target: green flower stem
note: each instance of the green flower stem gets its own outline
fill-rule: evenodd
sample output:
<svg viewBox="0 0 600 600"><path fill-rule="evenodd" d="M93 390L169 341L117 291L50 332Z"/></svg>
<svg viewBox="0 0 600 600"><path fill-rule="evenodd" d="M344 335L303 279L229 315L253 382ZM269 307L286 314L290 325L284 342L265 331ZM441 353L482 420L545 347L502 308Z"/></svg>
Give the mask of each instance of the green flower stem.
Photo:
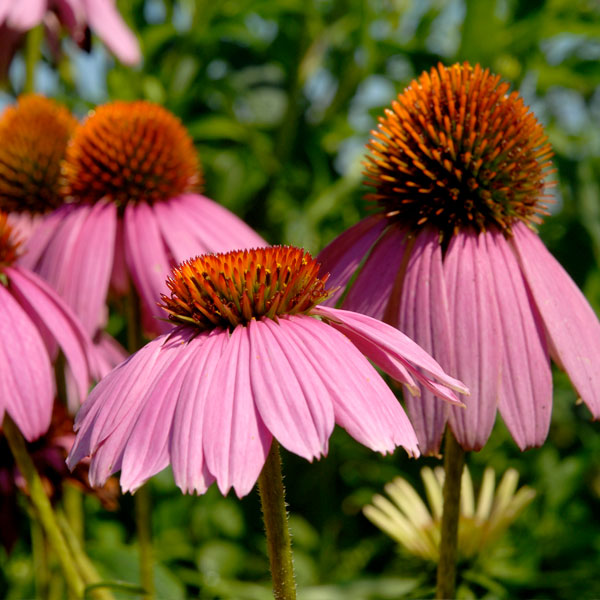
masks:
<svg viewBox="0 0 600 600"><path fill-rule="evenodd" d="M3 423L3 431L19 469L27 484L31 501L42 526L48 541L52 548L60 564L68 588L75 597L81 598L84 590L84 584L74 565L73 557L69 551L68 546L56 520L51 504L44 491L42 482L27 451L24 438L18 428L6 412Z"/></svg>
<svg viewBox="0 0 600 600"><path fill-rule="evenodd" d="M296 596L291 539L288 523L284 492L279 445L276 440L273 440L269 454L258 480L258 484L265 526L273 585L274 599L279 600L295 600Z"/></svg>
<svg viewBox="0 0 600 600"><path fill-rule="evenodd" d="M57 511L56 515L58 523L66 539L75 562L78 569L82 575L86 586L101 584L101 579L92 562L83 550L80 540L72 529L68 519L62 512ZM99 587L90 591L87 595L97 600L114 600L113 594L107 589Z"/></svg>
<svg viewBox="0 0 600 600"><path fill-rule="evenodd" d="M41 46L43 39L43 25L38 25L32 29L27 33L25 45L25 56L26 74L24 88L24 93L33 93L35 90L35 70L38 62L41 58Z"/></svg>
<svg viewBox="0 0 600 600"><path fill-rule="evenodd" d="M139 548L140 568L140 582L146 593L144 597L149 598L154 597L154 565L151 528L151 496L149 488L145 485L138 489L134 495L134 506L137 535ZM135 290L132 285L126 299L127 333L128 349L131 354L142 348L143 342L141 327L141 315L140 302Z"/></svg>
<svg viewBox="0 0 600 600"><path fill-rule="evenodd" d="M460 497L462 473L465 461L465 452L456 440L449 428L446 433L444 457L444 469L443 506L441 529L440 554L437 571L437 579L436 600L455 598L455 593L457 552L459 513L460 515Z"/></svg>
<svg viewBox="0 0 600 600"><path fill-rule="evenodd" d="M47 598L49 593L50 573L48 562L48 555L46 542L43 531L38 520L34 516L33 510L29 510L30 518L30 525L33 563L34 571L34 578L36 598Z"/></svg>
<svg viewBox="0 0 600 600"><path fill-rule="evenodd" d="M63 485L63 505L69 524L70 529L80 545L84 540L84 519L83 496L81 490L66 481Z"/></svg>

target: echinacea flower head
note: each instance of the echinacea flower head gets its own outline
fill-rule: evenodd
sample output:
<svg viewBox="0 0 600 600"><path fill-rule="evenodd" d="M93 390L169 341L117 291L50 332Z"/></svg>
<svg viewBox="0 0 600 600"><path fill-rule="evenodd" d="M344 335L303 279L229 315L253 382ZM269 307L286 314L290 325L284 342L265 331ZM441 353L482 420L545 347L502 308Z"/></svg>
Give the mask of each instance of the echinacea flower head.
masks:
<svg viewBox="0 0 600 600"><path fill-rule="evenodd" d="M86 456L91 455L90 480L95 486L120 469L122 490L135 490L147 479L171 463L176 483L183 491L203 493L214 480L224 495L232 486L239 497L248 493L258 478L274 437L287 449L311 461L327 453L329 438L336 422L361 444L385 454L401 444L414 457L419 453L414 432L399 402L367 358L415 392L417 379L451 403L460 403L451 388L466 393L462 383L446 375L432 358L397 329L361 314L319 306L328 294L325 285L328 278L319 274L319 265L308 253L294 247L271 247L201 256L187 261L174 269L168 283L171 293L161 298L174 327L170 333L157 337L104 378L91 393L76 417L77 440L67 462L71 467Z"/></svg>
<svg viewBox="0 0 600 600"><path fill-rule="evenodd" d="M498 409L520 449L542 444L548 433L552 402L551 356L568 374L575 388L596 419L600 416L600 322L579 290L541 242L534 229L546 212L547 183L552 153L541 126L516 92L508 93L508 85L486 70L465 64L433 68L411 83L386 112L370 143L366 171L375 213L338 237L318 256L324 268L331 273L330 283L341 288L328 302L341 300L341 307L377 317L399 328L436 357L442 367L465 382L471 393L462 412L439 403L426 390L418 401L407 397L407 406L424 454L436 454L447 423L464 450L479 450L489 437Z"/></svg>
<svg viewBox="0 0 600 600"><path fill-rule="evenodd" d="M0 117L0 138L3 142L0 146L0 210L17 213L28 213L32 215L44 214L62 205L63 201L60 190L61 184L61 163L64 158L67 144L77 125L77 121L66 108L52 100L39 95L30 94L19 97L17 102L5 110Z"/></svg>
<svg viewBox="0 0 600 600"><path fill-rule="evenodd" d="M50 287L37 276L14 262L19 252L19 243L14 237L5 213L0 212L0 424L7 412L29 442L34 440L47 431L50 424L55 393L55 380L52 364L60 347L70 368L80 396L85 397L90 381L91 342L69 309Z"/></svg>
<svg viewBox="0 0 600 600"><path fill-rule="evenodd" d="M64 26L75 43L89 50L89 29L96 33L114 55L125 64L132 65L139 63L141 59L141 53L137 39L125 23L118 11L114 0L21 0L17 1L5 0L0 3L0 24L5 30L0 46L7 42L9 38L16 34L23 34L40 24L44 25L49 43L52 49L58 46L60 31Z"/></svg>
<svg viewBox="0 0 600 600"><path fill-rule="evenodd" d="M389 499L379 493L373 497L372 504L365 506L363 510L365 516L384 532L404 547L409 553L428 561L438 563L442 521L444 470L441 466L433 469L426 467L421 470L421 476L424 484L428 505L422 499L416 490L403 477L398 477L386 485L384 489ZM496 488L494 470L488 467L484 473L477 500L475 501L474 487L469 471L465 466L461 481L461 500L458 527L458 554L460 559L472 559L491 548L532 501L536 495L534 490L526 486L517 489L519 476L515 469L507 469Z"/></svg>
<svg viewBox="0 0 600 600"><path fill-rule="evenodd" d="M200 166L192 141L179 119L160 106L146 101L116 101L97 108L75 132L68 146L63 167L63 205L49 215L27 244L26 264L50 282L73 308L91 335L102 327L109 287L118 294L126 293L132 281L140 298L144 328L150 333L165 332L164 313L156 304L161 293L168 292L164 282L172 266L190 256L264 244L264 240L236 216L197 192L201 182Z"/></svg>

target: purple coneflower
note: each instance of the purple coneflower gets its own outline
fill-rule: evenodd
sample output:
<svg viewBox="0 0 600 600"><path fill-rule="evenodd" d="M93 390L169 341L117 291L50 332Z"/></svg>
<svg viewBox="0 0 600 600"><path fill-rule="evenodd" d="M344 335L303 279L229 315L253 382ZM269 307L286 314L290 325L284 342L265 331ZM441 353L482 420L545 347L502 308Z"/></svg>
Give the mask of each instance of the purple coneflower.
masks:
<svg viewBox="0 0 600 600"><path fill-rule="evenodd" d="M146 345L102 380L87 398L76 418L77 439L67 462L71 466L91 454L90 482L101 485L111 473L120 470L123 491L136 489L171 462L176 484L185 492L203 493L214 480L224 495L232 486L239 497L246 495L256 483L274 437L287 449L309 460L327 453L328 441L336 422L354 438L371 449L385 453L401 444L413 457L419 454L415 433L399 403L367 358L415 392L417 381L452 403L460 403L449 387L465 393L465 386L447 375L425 351L396 329L367 316L317 305L329 295L324 286L327 277L318 277L319 264L307 253L294 247L273 247L202 256L180 264L169 279L170 296L162 295L163 305L176 328Z"/></svg>
<svg viewBox="0 0 600 600"><path fill-rule="evenodd" d="M8 50L2 46L10 41L9 51L14 51L16 45L13 40L15 35L24 34L29 30L43 23L52 48L57 46L61 27L65 27L73 41L82 47L89 48L90 41L89 34L90 28L123 63L131 65L139 63L141 59L140 48L137 39L124 22L115 5L115 0L0 0L0 26L3 30L0 45L0 55Z"/></svg>
<svg viewBox="0 0 600 600"><path fill-rule="evenodd" d="M438 402L426 388L418 400L407 397L408 409L423 452L436 454L447 422L462 448L477 451L488 441L498 409L520 449L542 444L548 433L552 401L550 357L567 372L577 392L596 418L600 417L600 325L593 310L571 279L543 245L534 228L545 212L545 183L552 153L541 126L516 92L508 93L508 85L486 71L466 65L440 66L422 74L391 104L370 143L366 175L375 192L369 196L380 210L339 236L318 256L325 270L332 272L331 284L345 286L360 268L340 306L379 318L401 329L438 360L442 367L468 384L471 394L463 411Z"/></svg>
<svg viewBox="0 0 600 600"><path fill-rule="evenodd" d="M164 313L156 306L156 299L167 290L165 282L171 267L189 256L265 244L261 237L229 211L196 192L201 180L197 157L192 141L179 120L162 107L145 101L127 102L118 101L98 107L76 131L67 149L63 168L65 203L47 216L29 241L23 260L53 286L69 302L92 336L104 325L106 300L109 286L118 294L126 294L131 278L141 300L144 327L149 333L165 332Z"/></svg>
<svg viewBox="0 0 600 600"><path fill-rule="evenodd" d="M0 425L7 412L28 441L34 440L47 431L50 424L55 393L55 381L52 363L60 346L69 365L81 397L86 395L89 385L89 352L91 343L69 309L50 287L37 276L21 266L15 264L20 245L13 235L5 213L0 213Z"/></svg>

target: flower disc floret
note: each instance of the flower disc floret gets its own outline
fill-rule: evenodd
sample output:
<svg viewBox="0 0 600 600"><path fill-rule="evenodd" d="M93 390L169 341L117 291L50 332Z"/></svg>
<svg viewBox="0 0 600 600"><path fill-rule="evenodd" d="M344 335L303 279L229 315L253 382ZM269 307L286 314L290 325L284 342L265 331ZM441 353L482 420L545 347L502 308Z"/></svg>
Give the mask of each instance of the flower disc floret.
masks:
<svg viewBox="0 0 600 600"><path fill-rule="evenodd" d="M465 63L446 67L440 64L413 81L385 113L368 146L373 156L367 157L366 170L367 184L376 190L367 197L377 202L388 217L399 221L415 230L427 225L437 226L443 237L464 228L479 232L494 228L510 236L515 221L540 223L540 215L546 214L546 179L550 171L552 151L541 125L516 92L508 93L509 85L478 65L473 67Z"/></svg>
<svg viewBox="0 0 600 600"><path fill-rule="evenodd" d="M166 281L172 296L162 295L163 305L172 321L187 324L192 323L204 331L218 327L231 328L262 317L276 318L281 315L306 314L329 295L324 287L329 275L318 277L320 266L309 253L294 247L276 246L272 247L201 256L185 262L173 270L173 275Z"/></svg>
<svg viewBox="0 0 600 600"><path fill-rule="evenodd" d="M14 263L19 253L18 251L22 241L16 239L11 226L9 225L6 213L0 212L0 267L5 266L9 266Z"/></svg>
<svg viewBox="0 0 600 600"><path fill-rule="evenodd" d="M61 205L63 201L60 192L61 165L69 139L77 126L77 121L66 108L47 98L36 95L26 95L20 97L15 105L7 108L0 119L0 205L0 209L9 212L21 212L44 213Z"/></svg>
<svg viewBox="0 0 600 600"><path fill-rule="evenodd" d="M187 192L196 191L201 181L197 156L192 140L179 119L161 106L145 101L116 101L99 107L91 114L75 135L68 147L64 169L65 179L64 193L77 201L93 203L106 197L120 205L130 202L143 202L151 204L171 198Z"/></svg>

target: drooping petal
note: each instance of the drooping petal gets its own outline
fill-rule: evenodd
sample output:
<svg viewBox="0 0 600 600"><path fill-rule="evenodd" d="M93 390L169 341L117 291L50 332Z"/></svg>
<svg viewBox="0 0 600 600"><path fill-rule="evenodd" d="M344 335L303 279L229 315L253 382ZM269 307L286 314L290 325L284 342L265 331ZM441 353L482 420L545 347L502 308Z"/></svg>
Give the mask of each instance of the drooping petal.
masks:
<svg viewBox="0 0 600 600"><path fill-rule="evenodd" d="M205 408L202 434L204 455L209 470L214 476L220 491L225 495L232 486L239 498L250 492L256 482L264 464L270 448L272 437L262 421L255 405L250 382L249 360L250 346L246 327L238 326L233 330L211 379L205 383L209 388Z"/></svg>
<svg viewBox="0 0 600 600"><path fill-rule="evenodd" d="M550 423L552 403L552 379L549 355L541 318L529 293L518 263L504 236L497 232L488 232L485 237L487 252L489 257L495 296L498 304L502 337L505 341L502 374L502 388L499 405L499 410L509 430L521 450L528 447L541 445L546 438Z"/></svg>
<svg viewBox="0 0 600 600"><path fill-rule="evenodd" d="M154 379L153 386L146 391L143 406L130 428L130 432L127 438L121 464L120 482L123 491L134 491L153 475L165 468L169 463L169 445L173 420L178 398L187 372L195 370L196 346L203 347L204 337L195 343L191 339L184 350L180 347L163 346L163 351L175 352L173 360L166 362Z"/></svg>
<svg viewBox="0 0 600 600"><path fill-rule="evenodd" d="M361 350L378 365L378 360L387 355L391 360L388 364L398 361L407 368L411 375L427 385L432 385L437 394L452 403L459 404L463 403L449 390L443 386L468 394L468 389L461 381L449 376L433 358L416 343L394 327L365 315L344 310L327 307L321 305L314 308L312 314L324 317L330 321L333 327L341 331L356 344L360 344ZM430 375L442 384L441 386L429 381L417 368ZM381 368L385 370L385 364L380 364Z"/></svg>
<svg viewBox="0 0 600 600"><path fill-rule="evenodd" d="M168 294L166 280L171 271L169 260L154 208L144 203L135 204L129 203L125 209L124 222L124 235L126 259L132 279L140 297L142 305L142 316L144 328L149 332L158 333L168 332L173 325L161 320L166 318L166 312L157 305L162 294Z"/></svg>
<svg viewBox="0 0 600 600"><path fill-rule="evenodd" d="M215 479L210 472L204 459L203 440L204 412L209 389L209 383L219 362L229 336L228 332L218 328L203 339L201 344L192 339L189 345L192 367L184 376L175 411L169 444L170 453L175 483L185 493L194 491L200 494L204 493Z"/></svg>
<svg viewBox="0 0 600 600"><path fill-rule="evenodd" d="M503 348L498 311L493 290L492 276L483 234L463 233L452 237L444 261L445 278L456 363L456 375L470 387L470 398L466 399L466 409L449 408L449 422L458 442L467 450L479 450L486 442L493 427L500 395Z"/></svg>
<svg viewBox="0 0 600 600"><path fill-rule="evenodd" d="M64 220L54 231L54 235L50 238L34 269L39 275L51 285L75 312L87 332L92 335L103 326L106 311L105 306L113 259L117 216L115 204L111 203L98 203L92 207L81 206L64 214ZM30 245L35 243L32 239Z"/></svg>
<svg viewBox="0 0 600 600"><path fill-rule="evenodd" d="M530 230L523 224L519 223L514 229L513 243L520 266L542 319L549 340L553 358L564 368L578 393L596 419L600 418L600 322L586 299L567 273L545 247L537 235Z"/></svg>
<svg viewBox="0 0 600 600"><path fill-rule="evenodd" d="M203 196L196 194L185 194L163 203L156 204L154 208L162 234L171 252L176 263L206 253L215 253L247 248L264 247L268 245L266 241L238 217L219 204Z"/></svg>
<svg viewBox="0 0 600 600"><path fill-rule="evenodd" d="M28 441L32 441L47 431L50 424L54 394L53 373L44 343L36 327L8 290L0 283L0 354L0 418L4 419L4 412L7 411Z"/></svg>
<svg viewBox="0 0 600 600"><path fill-rule="evenodd" d="M165 364L177 359L178 353L185 352L187 343L192 336L188 328L177 328L171 333L157 338L149 343L112 371L94 388L82 406L75 419L75 429L79 433L67 461L68 467L73 468L84 456L95 455L89 477L94 476L94 483L102 484L110 474L120 468L120 458L124 450L124 442L132 425L143 407L146 395Z"/></svg>
<svg viewBox="0 0 600 600"><path fill-rule="evenodd" d="M56 340L63 351L76 383L78 395L82 399L86 396L91 381L90 366L95 360L91 341L79 323L70 310L49 286L36 275L18 266L4 268L8 276L13 293L29 316L41 331L47 332Z"/></svg>
<svg viewBox="0 0 600 600"><path fill-rule="evenodd" d="M388 224L387 220L379 216L369 216L344 232L323 249L316 259L321 265L320 274L331 273L326 287L332 290L339 286L341 288L334 293L324 302L330 306L334 306L342 295L345 287L371 247Z"/></svg>
<svg viewBox="0 0 600 600"><path fill-rule="evenodd" d="M313 373L320 378L330 392L333 403L335 422L342 427L356 440L373 450L383 453L391 452L398 446L403 446L410 455L418 457L417 439L411 424L395 396L369 362L345 336L323 322L307 316L294 316L294 327L288 330L288 337L294 340L312 366Z"/></svg>
<svg viewBox="0 0 600 600"><path fill-rule="evenodd" d="M80 0L84 8L86 17L90 27L114 54L126 65L135 65L141 61L141 53L137 39L124 22L115 5L114 0Z"/></svg>
<svg viewBox="0 0 600 600"><path fill-rule="evenodd" d="M449 314L442 262L442 254L438 231L426 229L417 236L408 261L402 287L400 304L395 323L399 329L435 358L446 372L454 374L455 370L451 342ZM434 396L433 392L422 386L420 398L405 394L406 406L419 440L419 446L423 454L438 454L447 419L447 405Z"/></svg>
<svg viewBox="0 0 600 600"><path fill-rule="evenodd" d="M396 304L400 291L397 284L402 282L402 265L404 261L407 244L406 233L397 226L390 226L376 243L359 273L343 303L344 309L364 314L379 320L385 320L386 310L390 304Z"/></svg>
<svg viewBox="0 0 600 600"><path fill-rule="evenodd" d="M17 2L11 2L11 9L7 15L6 22L8 26L19 31L25 32L31 29L37 25L42 21L44 14L47 9L47 0L20 0Z"/></svg>
<svg viewBox="0 0 600 600"><path fill-rule="evenodd" d="M327 453L329 439L334 427L334 414L331 396L321 378L315 374L303 351L299 349L289 335L290 330L296 325L298 319L293 317L288 319L280 319L278 323L268 318L250 323L248 329L250 344L250 379L254 400L263 421L270 432L286 449L311 461Z"/></svg>

